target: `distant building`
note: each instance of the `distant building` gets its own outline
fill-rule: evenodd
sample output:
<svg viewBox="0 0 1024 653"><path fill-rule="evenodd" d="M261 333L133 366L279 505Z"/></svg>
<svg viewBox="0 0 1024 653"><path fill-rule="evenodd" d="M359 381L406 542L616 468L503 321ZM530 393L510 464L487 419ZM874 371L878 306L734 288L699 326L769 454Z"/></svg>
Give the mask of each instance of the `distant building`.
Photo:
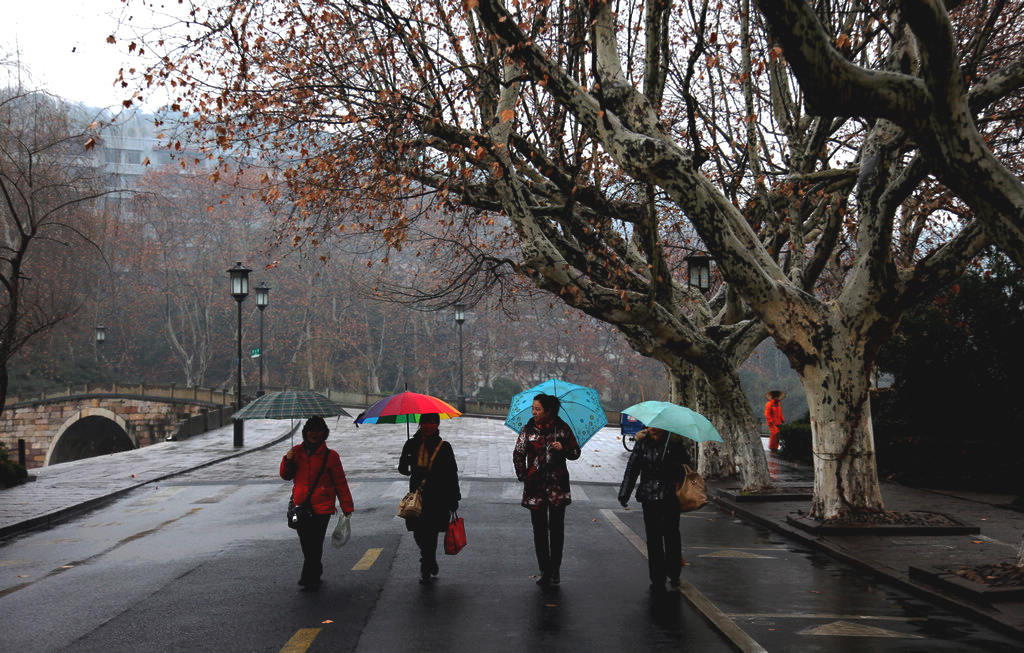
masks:
<svg viewBox="0 0 1024 653"><path fill-rule="evenodd" d="M138 190L142 178L147 170L175 164L181 170L191 173L210 171L217 165L217 160L209 158L201 152L199 146L184 139L170 138L178 129L175 125L175 118L162 118L164 125L156 127L156 116L139 112L127 112L114 116L105 111L79 106L75 112L84 125L99 122L100 128L89 154L93 163L104 170L106 184L111 190L131 191ZM126 203L131 196L129 192L112 194L106 198L107 206L121 211L127 210ZM181 141L181 149L175 149L174 144Z"/></svg>

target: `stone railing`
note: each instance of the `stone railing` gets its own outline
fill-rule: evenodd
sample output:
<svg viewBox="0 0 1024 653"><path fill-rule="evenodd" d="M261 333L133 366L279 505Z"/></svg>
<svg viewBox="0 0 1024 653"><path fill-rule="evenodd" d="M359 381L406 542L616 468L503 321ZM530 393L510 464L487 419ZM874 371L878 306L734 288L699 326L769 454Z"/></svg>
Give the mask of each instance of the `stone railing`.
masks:
<svg viewBox="0 0 1024 653"><path fill-rule="evenodd" d="M13 407L19 404L32 404L65 400L76 397L97 396L120 396L153 399L167 399L177 402L186 402L216 406L233 406L235 401L235 392L222 389L218 390L209 388L179 386L173 383L165 384L126 383L108 382L110 383L89 383L76 386L67 386L64 390L47 391L36 394L9 395L6 399L6 407Z"/></svg>
<svg viewBox="0 0 1024 653"><path fill-rule="evenodd" d="M200 409L200 413L178 421L175 431L166 437L167 441L178 441L219 428L231 423L231 416L235 411L234 406L223 406L210 409L204 408Z"/></svg>
<svg viewBox="0 0 1024 653"><path fill-rule="evenodd" d="M90 383L77 386L69 386L64 390L43 392L39 394L8 396L6 403L7 407L68 399L74 397L97 396L129 396L143 398L162 399L206 405L211 409L180 423L177 437L188 437L209 429L198 430L203 423L214 425L208 428L217 428L230 422L230 415L234 412L235 392L224 389L179 386L175 384L113 383ZM369 406L390 394L361 393L320 388L320 393L345 406L360 407ZM508 404L503 402L489 402L466 398L466 415L504 418L508 412ZM619 425L620 412L605 410L608 425ZM249 402L255 397L255 389L250 387L243 390L243 402ZM268 387L267 392L283 389Z"/></svg>

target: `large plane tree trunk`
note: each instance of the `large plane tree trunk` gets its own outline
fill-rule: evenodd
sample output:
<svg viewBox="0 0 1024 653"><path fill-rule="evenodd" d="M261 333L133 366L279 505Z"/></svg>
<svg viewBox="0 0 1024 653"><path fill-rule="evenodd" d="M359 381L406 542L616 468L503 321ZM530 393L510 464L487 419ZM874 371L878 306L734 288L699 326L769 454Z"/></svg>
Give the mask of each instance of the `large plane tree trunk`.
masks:
<svg viewBox="0 0 1024 653"><path fill-rule="evenodd" d="M771 483L758 423L740 383L737 371L722 368L717 374L708 376L709 402L714 404L715 408L710 417L726 443L702 443L702 449L722 448L731 466L739 470L743 492L755 492L770 488Z"/></svg>
<svg viewBox="0 0 1024 653"><path fill-rule="evenodd" d="M706 478L727 478L739 474L743 491L756 492L770 487L770 478L756 420L739 383L738 374L734 371L724 371L713 376L714 382L703 372L689 364L678 368L670 366L674 403L687 406L708 417L723 436L723 442L703 442L698 445L698 471Z"/></svg>
<svg viewBox="0 0 1024 653"><path fill-rule="evenodd" d="M874 316L869 320L855 312L844 317L839 311L827 310L818 315L818 319L795 320L796 334L805 347L792 346L784 348L800 377L806 393L812 430L812 452L815 480L811 517L822 520L839 519L856 512L879 512L884 510L879 484L871 418L869 388L873 355L888 337L892 327ZM874 325L868 331L859 327L865 324Z"/></svg>

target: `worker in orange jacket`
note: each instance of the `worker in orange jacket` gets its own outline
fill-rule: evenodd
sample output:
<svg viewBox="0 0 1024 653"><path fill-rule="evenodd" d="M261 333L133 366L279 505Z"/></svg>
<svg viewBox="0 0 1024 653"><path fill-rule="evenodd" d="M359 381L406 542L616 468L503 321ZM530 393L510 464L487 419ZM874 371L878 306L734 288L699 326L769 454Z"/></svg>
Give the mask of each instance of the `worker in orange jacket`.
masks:
<svg viewBox="0 0 1024 653"><path fill-rule="evenodd" d="M780 403L781 399L785 397L785 393L778 390L770 390L766 395L767 401L764 408L764 414L770 432L769 447L771 451L777 451L779 445L778 438L779 428L781 424L785 422Z"/></svg>

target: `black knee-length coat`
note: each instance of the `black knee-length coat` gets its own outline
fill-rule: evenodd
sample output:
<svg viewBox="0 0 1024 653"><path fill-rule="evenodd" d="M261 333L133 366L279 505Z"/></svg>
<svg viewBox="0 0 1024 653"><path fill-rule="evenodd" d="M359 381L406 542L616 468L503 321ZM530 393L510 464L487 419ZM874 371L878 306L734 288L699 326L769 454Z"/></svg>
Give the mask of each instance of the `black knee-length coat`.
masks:
<svg viewBox="0 0 1024 653"><path fill-rule="evenodd" d="M452 447L437 434L429 436L425 439L419 431L405 443L400 457L398 469L401 474L410 476L409 490L414 491L425 478L426 480L422 496L423 504L423 513L419 519L406 519L406 526L409 531L415 530L423 519L434 525L438 531L446 530L449 520L450 512L457 509L461 496L458 478L457 466ZM430 469L417 465L420 447L425 444L428 458L433 454L437 446L441 447Z"/></svg>

